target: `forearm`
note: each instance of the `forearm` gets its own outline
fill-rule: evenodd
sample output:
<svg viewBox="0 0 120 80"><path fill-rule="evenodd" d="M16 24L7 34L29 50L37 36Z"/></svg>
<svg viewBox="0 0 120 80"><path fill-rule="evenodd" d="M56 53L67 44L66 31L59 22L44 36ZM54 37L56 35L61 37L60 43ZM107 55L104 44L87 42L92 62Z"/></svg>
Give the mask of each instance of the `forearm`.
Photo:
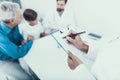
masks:
<svg viewBox="0 0 120 80"><path fill-rule="evenodd" d="M31 48L33 41L29 41L29 42L23 45L19 46L16 45L10 42L8 43L10 44L8 44L4 46L3 45L3 49L5 53L5 54L13 58L13 59L17 59L22 57L26 55L30 48Z"/></svg>
<svg viewBox="0 0 120 80"><path fill-rule="evenodd" d="M87 44L83 43L81 44L79 44L78 49L86 53L88 52L89 46Z"/></svg>
<svg viewBox="0 0 120 80"><path fill-rule="evenodd" d="M26 41L28 42L24 44L19 47L17 51L18 51L18 58L25 56L28 52L32 46L33 42L32 40L28 40L30 41Z"/></svg>

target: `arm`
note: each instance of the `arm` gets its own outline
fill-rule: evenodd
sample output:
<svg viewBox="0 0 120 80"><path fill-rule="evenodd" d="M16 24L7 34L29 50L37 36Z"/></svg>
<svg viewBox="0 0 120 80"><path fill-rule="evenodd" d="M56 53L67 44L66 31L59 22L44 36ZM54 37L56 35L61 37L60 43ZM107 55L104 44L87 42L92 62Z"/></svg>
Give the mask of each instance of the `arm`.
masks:
<svg viewBox="0 0 120 80"><path fill-rule="evenodd" d="M68 65L70 68L70 69L74 70L72 75L73 79L80 80L96 80L94 76L88 71L90 70L87 70L87 69L84 65L82 61L74 55L69 51L68 52L68 57L67 61Z"/></svg>
<svg viewBox="0 0 120 80"><path fill-rule="evenodd" d="M81 38L79 37L81 36L75 36L75 38L74 39L70 37L69 38L68 40L67 38L68 43L72 44L77 48L82 51L86 52L87 54L89 47L89 46L83 42ZM68 34L69 35L77 33L76 32L71 30Z"/></svg>
<svg viewBox="0 0 120 80"><path fill-rule="evenodd" d="M14 58L12 59L17 59L22 57L26 55L30 48L31 48L33 41L29 41L25 44L20 46L18 46L13 43L6 37L2 38L1 41L2 43L1 44L2 52L8 56Z"/></svg>
<svg viewBox="0 0 120 80"><path fill-rule="evenodd" d="M47 33L43 32L44 33L40 33L40 37L44 37L51 34Z"/></svg>
<svg viewBox="0 0 120 80"><path fill-rule="evenodd" d="M94 61L96 58L98 52L100 48L100 45L99 47L100 43L95 43L97 44L91 43L87 44L83 42L81 38L79 37L81 36L77 36L73 39L74 38L69 38L67 39L68 43L72 44L77 48L80 50L85 52L87 54L85 56L90 59ZM68 35L73 34L77 33L76 32L72 30L68 33Z"/></svg>

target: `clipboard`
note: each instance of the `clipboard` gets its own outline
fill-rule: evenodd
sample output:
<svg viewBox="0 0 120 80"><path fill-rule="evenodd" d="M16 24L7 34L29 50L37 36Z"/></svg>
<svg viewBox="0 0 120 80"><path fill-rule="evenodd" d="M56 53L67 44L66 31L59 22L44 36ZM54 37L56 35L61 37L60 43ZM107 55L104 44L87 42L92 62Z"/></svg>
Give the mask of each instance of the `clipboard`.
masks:
<svg viewBox="0 0 120 80"><path fill-rule="evenodd" d="M67 39L63 39L64 35L65 37L71 29L67 29L65 28L61 30L59 30L56 32L51 34L51 35L57 43L62 50L63 48L63 50L66 54L69 49L71 52L77 56L78 56L85 54L85 52L81 51L74 46L73 44L69 44L66 40ZM78 54L79 55L77 55L77 54Z"/></svg>

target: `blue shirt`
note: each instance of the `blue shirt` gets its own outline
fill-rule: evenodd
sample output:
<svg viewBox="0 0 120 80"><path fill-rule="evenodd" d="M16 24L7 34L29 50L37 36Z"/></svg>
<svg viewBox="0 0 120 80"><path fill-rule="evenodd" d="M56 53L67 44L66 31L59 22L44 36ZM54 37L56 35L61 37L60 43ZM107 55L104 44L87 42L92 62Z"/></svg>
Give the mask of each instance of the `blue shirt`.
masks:
<svg viewBox="0 0 120 80"><path fill-rule="evenodd" d="M33 42L32 40L28 41L26 44L22 45L21 44L22 40L23 42L23 38L20 33L18 27L18 25L17 25L12 29L11 29L6 25L2 22L0 22L0 60L5 60L13 58L11 59L17 59L22 57L25 56L31 47Z"/></svg>

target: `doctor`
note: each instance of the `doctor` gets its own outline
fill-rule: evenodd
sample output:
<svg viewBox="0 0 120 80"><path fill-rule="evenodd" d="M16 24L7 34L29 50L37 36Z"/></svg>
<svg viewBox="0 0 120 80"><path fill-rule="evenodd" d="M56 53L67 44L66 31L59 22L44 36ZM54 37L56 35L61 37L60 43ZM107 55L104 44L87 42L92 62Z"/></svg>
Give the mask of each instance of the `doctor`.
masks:
<svg viewBox="0 0 120 80"><path fill-rule="evenodd" d="M48 34L49 33L56 30L66 27L74 26L78 26L77 25L75 17L75 14L74 16L73 11L69 10L66 8L67 2L67 0L56 0L57 5L57 9L54 11L49 12L48 15L46 15L45 19L43 21L43 26L47 29L45 30Z"/></svg>
<svg viewBox="0 0 120 80"><path fill-rule="evenodd" d="M74 70L74 74L71 76L76 80L120 80L120 75L119 77L120 72L120 68L119 70L120 64L120 53L119 55L120 51L119 49L120 45L120 35L115 36L114 37L113 36L114 40L110 41L110 43L103 47L102 51L97 55L96 61L95 61L93 66L92 67L91 71L88 71L87 69L81 60L70 52L69 50L68 53L68 57L67 61L68 65L72 71L73 70ZM75 39L69 38L68 41L72 44L74 45L79 49L83 51L88 52L89 50L89 46L82 42L81 38L79 37L81 36L76 36ZM73 34L76 32L72 31L68 34Z"/></svg>
<svg viewBox="0 0 120 80"><path fill-rule="evenodd" d="M24 43L26 43L28 39L34 39L32 40L36 39L40 39L38 38L42 37L46 35L43 31L43 27L39 21L38 18L38 14L35 10L31 9L25 9L23 13L23 16L25 20L25 22L20 24L19 27L19 29L24 38Z"/></svg>

